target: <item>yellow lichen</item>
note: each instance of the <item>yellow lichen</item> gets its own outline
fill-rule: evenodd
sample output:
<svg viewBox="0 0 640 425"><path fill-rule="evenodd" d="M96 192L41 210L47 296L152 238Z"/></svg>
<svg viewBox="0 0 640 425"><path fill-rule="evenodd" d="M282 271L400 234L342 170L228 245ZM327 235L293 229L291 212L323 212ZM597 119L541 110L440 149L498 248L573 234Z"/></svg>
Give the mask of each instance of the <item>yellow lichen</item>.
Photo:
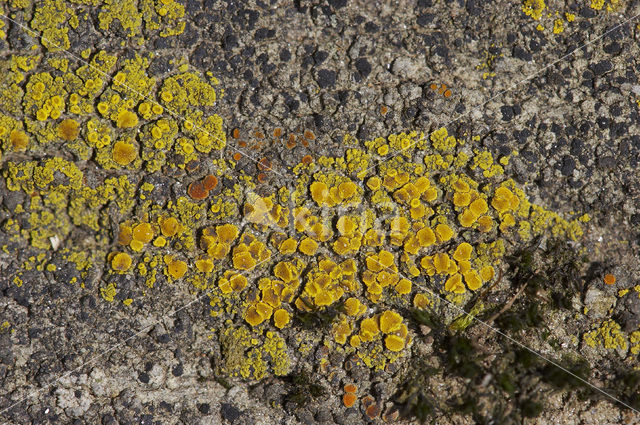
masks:
<svg viewBox="0 0 640 425"><path fill-rule="evenodd" d="M111 261L112 268L119 272L125 272L131 267L132 261L131 257L126 253L121 252L114 255Z"/></svg>
<svg viewBox="0 0 640 425"><path fill-rule="evenodd" d="M114 161L120 165L124 166L128 165L136 159L137 155L137 150L133 144L122 141L117 141L114 145L112 152L112 157Z"/></svg>

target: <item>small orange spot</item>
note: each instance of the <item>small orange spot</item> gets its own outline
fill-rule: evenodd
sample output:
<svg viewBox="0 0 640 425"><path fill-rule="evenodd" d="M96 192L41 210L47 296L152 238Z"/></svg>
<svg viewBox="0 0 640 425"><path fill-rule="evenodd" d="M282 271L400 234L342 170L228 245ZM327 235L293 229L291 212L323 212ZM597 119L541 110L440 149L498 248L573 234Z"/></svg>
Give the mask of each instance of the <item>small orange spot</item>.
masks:
<svg viewBox="0 0 640 425"><path fill-rule="evenodd" d="M441 94L445 93L444 92L447 88L448 87L444 84L441 84L440 88L438 89L438 93Z"/></svg>
<svg viewBox="0 0 640 425"><path fill-rule="evenodd" d="M301 141L301 143L304 147L308 147L309 145L308 141L307 140L303 138Z"/></svg>
<svg viewBox="0 0 640 425"><path fill-rule="evenodd" d="M188 188L188 193L191 198L195 200L200 200L204 199L208 196L209 192L204 186L202 182L196 181L190 184Z"/></svg>
<svg viewBox="0 0 640 425"><path fill-rule="evenodd" d="M257 178L260 183L264 182L267 178L267 175L264 173L259 173L257 177Z"/></svg>
<svg viewBox="0 0 640 425"><path fill-rule="evenodd" d="M444 95L445 98L449 98L452 94L452 92L448 89L446 90L445 90L443 95Z"/></svg>
<svg viewBox="0 0 640 425"><path fill-rule="evenodd" d="M437 90L438 87L437 84L433 83L431 84L430 85L430 89L433 90Z"/></svg>
<svg viewBox="0 0 640 425"><path fill-rule="evenodd" d="M218 182L218 178L212 175L206 175L202 181L203 187L208 191L212 190L217 186Z"/></svg>
<svg viewBox="0 0 640 425"><path fill-rule="evenodd" d="M238 161L242 158L242 154L238 152L233 155L233 159L236 161Z"/></svg>
<svg viewBox="0 0 640 425"><path fill-rule="evenodd" d="M315 139L315 135L312 131L308 130L307 129L304 133L304 137L308 140L310 140L310 141Z"/></svg>
<svg viewBox="0 0 640 425"><path fill-rule="evenodd" d="M247 145L246 141L239 141L238 144L241 147L246 147Z"/></svg>
<svg viewBox="0 0 640 425"><path fill-rule="evenodd" d="M238 139L240 134L240 132L238 128L234 128L232 132L232 136L234 139Z"/></svg>
<svg viewBox="0 0 640 425"><path fill-rule="evenodd" d="M254 133L254 137L256 137L258 139L263 139L265 137L263 133L259 131L257 131Z"/></svg>
<svg viewBox="0 0 640 425"><path fill-rule="evenodd" d="M346 384L344 387L344 391L348 393L356 393L357 391L357 386L353 384Z"/></svg>
<svg viewBox="0 0 640 425"><path fill-rule="evenodd" d="M615 284L616 280L615 276L611 274L606 274L604 277L604 283L608 285L612 285Z"/></svg>
<svg viewBox="0 0 640 425"><path fill-rule="evenodd" d="M352 393L347 393L343 395L343 404L348 408L352 407L356 403L357 399L356 395Z"/></svg>
<svg viewBox="0 0 640 425"><path fill-rule="evenodd" d="M280 128L276 128L273 133L273 136L276 138L280 138L282 135L282 129Z"/></svg>
<svg viewBox="0 0 640 425"><path fill-rule="evenodd" d="M310 164L313 160L313 158L309 155L305 155L302 159L302 163L306 165Z"/></svg>
<svg viewBox="0 0 640 425"><path fill-rule="evenodd" d="M386 115L388 111L388 107L383 105L383 106L380 107L380 111L381 115Z"/></svg>

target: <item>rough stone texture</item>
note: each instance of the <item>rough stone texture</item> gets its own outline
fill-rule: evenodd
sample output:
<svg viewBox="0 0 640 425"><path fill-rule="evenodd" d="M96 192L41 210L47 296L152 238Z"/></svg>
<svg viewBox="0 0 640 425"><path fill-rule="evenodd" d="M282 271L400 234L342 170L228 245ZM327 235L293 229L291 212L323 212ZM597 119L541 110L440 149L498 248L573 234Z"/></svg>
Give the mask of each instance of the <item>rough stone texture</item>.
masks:
<svg viewBox="0 0 640 425"><path fill-rule="evenodd" d="M595 12L584 2L570 2L558 10L574 12L577 18L560 34L535 29L538 23L522 13L520 2L402 0L394 2L352 1L187 1L187 30L179 37L155 40L146 47L158 53L150 68L160 76L172 69L169 60L176 55L187 56L191 64L218 77L226 93L218 105L229 135L235 127L259 156L267 156L278 170L299 162L303 156L341 153L343 136L348 133L362 139L415 129L430 131L446 125L452 134L481 134L479 144L500 157L517 151L504 170L525 186L532 200L560 212L580 211L591 214L589 259L618 278L614 288L604 286L601 279L585 282L586 292L576 304L593 308L592 318L608 317L611 306L629 329L638 329L638 302L617 300L616 291L640 284L640 180L637 168L640 162L639 53L637 19L610 31L618 24L640 12L638 1L629 0L616 12ZM368 419L363 408L345 409L340 402L342 382L322 381L327 395L304 409L286 408L287 384L267 379L255 388L244 382L231 382L229 388L214 380L215 342L210 341L207 301L191 303L195 297L188 289L164 284L147 294L146 302L126 311L113 308L98 296L98 277L86 284L93 294L55 282L70 279L76 270L61 268L54 274L33 273L24 277L40 284L17 287L2 276L31 255L0 235L9 252L0 253L0 316L14 331L0 333L0 418L6 423L158 423L213 424L330 423L351 424L382 421ZM586 401L554 392L537 423L638 423L638 415L606 400ZM395 391L393 378L375 379L367 368L353 367L347 377L383 400ZM311 129L316 140L289 150L278 144L264 143L255 133L271 134L277 127L295 135ZM77 54L89 45L119 46L123 30L114 24L113 39L101 39L88 21L85 36L71 35L71 50ZM10 24L6 44L16 53L32 41L19 27ZM8 212L25 201L21 192L7 192L0 180L0 200ZM552 326L559 338L567 335L563 317ZM429 87L446 83L452 94L448 98ZM443 414L437 423L471 423L471 419L453 419ZM249 173L257 173L254 162L243 165ZM443 391L463 384L443 383ZM282 183L277 176L270 176L275 187ZM602 362L623 361L613 355ZM172 196L167 184L166 189L161 198ZM133 284L123 279L120 289ZM637 366L637 356L626 364ZM415 350L430 351L424 344ZM537 341L531 348L544 349Z"/></svg>

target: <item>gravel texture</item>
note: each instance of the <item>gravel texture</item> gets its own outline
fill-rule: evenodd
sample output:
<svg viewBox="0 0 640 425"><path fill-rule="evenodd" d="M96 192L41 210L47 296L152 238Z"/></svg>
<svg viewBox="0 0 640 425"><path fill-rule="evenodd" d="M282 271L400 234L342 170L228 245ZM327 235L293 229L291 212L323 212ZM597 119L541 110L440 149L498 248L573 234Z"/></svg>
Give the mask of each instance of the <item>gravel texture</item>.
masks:
<svg viewBox="0 0 640 425"><path fill-rule="evenodd" d="M628 348L589 347L582 337L612 317L628 337L640 327L640 241L640 52L639 1L607 1L601 11L586 2L550 3L539 21L525 15L521 1L436 0L358 1L185 0L184 32L175 36L149 38L137 46L117 19L106 32L98 27L99 6L88 8L90 17L69 33L70 51L77 55L90 46L133 58L133 51L155 52L148 73L161 79L172 73L179 57L201 72L212 71L224 93L215 104L228 140L227 158L237 149L248 150L257 161L266 158L277 173L268 173L256 191L268 193L288 183L288 171L307 156L342 155L346 133L363 140L411 130L432 131L444 126L457 137L480 135L474 147L491 151L496 158L511 155L504 172L524 188L531 201L562 214L587 213L592 218L579 245L587 259L580 271L580 288L565 311L545 313L546 326L560 348L555 350L526 330L513 332L513 337L549 357L561 358L564 352L577 352L591 364L590 382L602 388L615 388L617 371L638 368L638 354ZM209 299L160 275L153 291L132 275L119 275L115 302L106 302L100 291L105 284L101 267L91 267L85 276L55 252L49 260L58 270L23 270L19 287L12 274L41 251L0 231L0 353L0 421L4 423L143 424L332 424L395 423L402 410L398 398L406 370L373 370L319 345L310 353L290 353L295 369L312 373L307 383L270 374L258 382L219 373L229 354L221 349L220 322L210 316ZM566 388L546 390L542 412L523 423L630 424L640 422L640 414L603 396L580 398ZM6 37L0 41L0 61L8 61L12 54L24 54L39 40L4 18ZM28 217L16 207L28 203L27 193L8 190L4 176L0 181L0 224L13 219L28 227ZM137 175L154 185L153 201L161 203L187 191L182 175ZM412 357L438 358L437 332L417 325ZM490 356L500 357L505 347L493 332L475 325L466 334ZM445 400L461 393L469 381L437 375L424 382ZM479 423L470 413L442 407L429 418L441 424ZM63 243L92 251L87 229L77 228ZM350 381L358 384L358 403L349 409L343 405L343 386ZM255 177L261 172L258 163L246 157L238 161L236 169ZM295 147L273 141L276 129L296 138ZM8 3L0 6L13 19L32 16ZM87 184L102 182L108 172L85 172ZM506 280L497 300L504 303L515 293ZM291 394L304 386L305 403L292 403ZM1 169L20 154L2 152ZM312 399L308 382L318 383L322 390ZM544 257L539 268L551 267L558 258ZM554 19L563 20L564 30L554 35ZM614 286L603 283L605 273L617 277ZM0 112L6 113L10 99L2 99ZM122 307L123 299L136 298L129 308ZM84 286L66 284L76 277ZM620 3L613 12L606 6Z"/></svg>

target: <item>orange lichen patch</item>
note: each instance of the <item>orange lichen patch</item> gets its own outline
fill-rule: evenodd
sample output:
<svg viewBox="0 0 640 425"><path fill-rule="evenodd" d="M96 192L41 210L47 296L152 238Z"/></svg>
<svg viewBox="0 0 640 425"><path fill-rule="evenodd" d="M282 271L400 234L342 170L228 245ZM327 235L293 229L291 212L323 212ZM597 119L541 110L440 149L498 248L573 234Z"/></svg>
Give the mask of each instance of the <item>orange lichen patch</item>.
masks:
<svg viewBox="0 0 640 425"><path fill-rule="evenodd" d="M464 207L468 205L471 201L471 197L469 193L455 192L453 198L453 202L456 207Z"/></svg>
<svg viewBox="0 0 640 425"><path fill-rule="evenodd" d="M384 105L380 107L380 114L382 115L386 115L388 112L388 107Z"/></svg>
<svg viewBox="0 0 640 425"><path fill-rule="evenodd" d="M239 161L242 157L242 154L238 152L236 153L234 153L233 156L232 156L235 161Z"/></svg>
<svg viewBox="0 0 640 425"><path fill-rule="evenodd" d="M513 227L516 223L515 217L510 213L506 213L501 216L502 221L499 227L502 232L508 231L507 230L511 227Z"/></svg>
<svg viewBox="0 0 640 425"><path fill-rule="evenodd" d="M15 150L21 151L26 150L29 142L29 138L26 133L20 130L12 130L9 136L10 143Z"/></svg>
<svg viewBox="0 0 640 425"><path fill-rule="evenodd" d="M380 317L380 329L383 333L388 334L400 330L402 323L402 316L394 311L386 310Z"/></svg>
<svg viewBox="0 0 640 425"><path fill-rule="evenodd" d="M235 225L231 224L225 224L216 227L216 234L219 239L221 243L229 243L236 239L238 235L238 229Z"/></svg>
<svg viewBox="0 0 640 425"><path fill-rule="evenodd" d="M153 245L156 247L163 247L166 245L167 241L163 236L159 236L153 241Z"/></svg>
<svg viewBox="0 0 640 425"><path fill-rule="evenodd" d="M614 275L612 274L605 274L604 279L603 279L605 284L610 285L612 285L616 283L616 279Z"/></svg>
<svg viewBox="0 0 640 425"><path fill-rule="evenodd" d="M480 269L480 277L482 278L483 282L487 282L493 279L495 272L493 267L489 265L485 266Z"/></svg>
<svg viewBox="0 0 640 425"><path fill-rule="evenodd" d="M481 198L479 198L475 200L469 205L469 210L477 217L481 215L486 213L488 210L488 206L485 200Z"/></svg>
<svg viewBox="0 0 640 425"><path fill-rule="evenodd" d="M480 275L474 270L470 270L465 273L464 274L464 279L466 283L468 288L473 291L477 290L478 289L482 286L482 281Z"/></svg>
<svg viewBox="0 0 640 425"><path fill-rule="evenodd" d="M214 267L214 265L211 259L206 258L204 259L200 259L195 261L196 268L201 272L205 273L209 273L213 271Z"/></svg>
<svg viewBox="0 0 640 425"><path fill-rule="evenodd" d="M288 255L293 253L296 251L298 244L296 240L292 238L288 238L281 242L279 248L280 253L284 255Z"/></svg>
<svg viewBox="0 0 640 425"><path fill-rule="evenodd" d="M144 243L140 241L136 240L132 240L129 245L129 246L133 251L137 252L141 251L144 247Z"/></svg>
<svg viewBox="0 0 640 425"><path fill-rule="evenodd" d="M273 137L278 138L282 137L282 128L275 128L273 132Z"/></svg>
<svg viewBox="0 0 640 425"><path fill-rule="evenodd" d="M160 218L159 222L160 226L161 233L166 237L171 237L177 234L180 229L180 225L177 219L173 217L167 218Z"/></svg>
<svg viewBox="0 0 640 425"><path fill-rule="evenodd" d="M468 261L470 258L473 248L470 244L466 242L462 242L456 249L453 255L453 258L457 261Z"/></svg>
<svg viewBox="0 0 640 425"><path fill-rule="evenodd" d="M304 136L307 140L311 141L315 139L315 135L311 130L307 130L304 132Z"/></svg>
<svg viewBox="0 0 640 425"><path fill-rule="evenodd" d="M433 256L433 264L437 273L447 273L450 267L450 259L447 253L438 253Z"/></svg>
<svg viewBox="0 0 640 425"><path fill-rule="evenodd" d="M432 229L428 227L424 227L417 232L418 241L421 247L428 247L432 245L436 242L436 238L435 234Z"/></svg>
<svg viewBox="0 0 640 425"><path fill-rule="evenodd" d="M265 320L258 312L256 306L250 306L246 311L244 319L252 326L256 326L264 322Z"/></svg>
<svg viewBox="0 0 640 425"><path fill-rule="evenodd" d="M240 135L240 132L238 128L234 128L232 131L232 136L234 139L238 139Z"/></svg>
<svg viewBox="0 0 640 425"><path fill-rule="evenodd" d="M263 173L259 173L257 176L257 179L259 183L264 183L267 179L267 174Z"/></svg>
<svg viewBox="0 0 640 425"><path fill-rule="evenodd" d="M150 223L140 223L133 228L132 235L134 240L144 243L148 243L153 239L154 235L154 231Z"/></svg>
<svg viewBox="0 0 640 425"><path fill-rule="evenodd" d="M311 196L314 201L321 207L325 202L329 196L329 189L325 183L315 181L310 186Z"/></svg>
<svg viewBox="0 0 640 425"><path fill-rule="evenodd" d="M436 91L441 95L445 97L445 98L449 98L452 94L451 90L447 88L447 85L443 83L439 85L435 83L431 83L429 87L430 87L431 90Z"/></svg>
<svg viewBox="0 0 640 425"><path fill-rule="evenodd" d="M343 182L338 185L338 193L342 199L343 200L347 200L351 198L352 196L356 194L357 190L357 186L354 182L350 181L346 181L348 182Z"/></svg>
<svg viewBox="0 0 640 425"><path fill-rule="evenodd" d="M405 340L401 337L397 335L388 335L385 339L385 345L388 350L394 352L398 352L402 350L405 346Z"/></svg>
<svg viewBox="0 0 640 425"><path fill-rule="evenodd" d="M341 216L338 220L336 224L336 228L341 235L351 237L354 233L357 228L357 224L352 218L345 216Z"/></svg>
<svg viewBox="0 0 640 425"><path fill-rule="evenodd" d="M458 272L464 275L464 273L465 273L471 269L471 263L470 261L462 260L458 260L457 262Z"/></svg>
<svg viewBox="0 0 640 425"><path fill-rule="evenodd" d="M421 259L420 264L421 266L426 272L429 276L433 276L436 272L435 267L433 263L433 256L425 256Z"/></svg>
<svg viewBox="0 0 640 425"><path fill-rule="evenodd" d="M188 187L187 191L190 197L195 200L202 200L208 198L209 192L201 181L193 181Z"/></svg>
<svg viewBox="0 0 640 425"><path fill-rule="evenodd" d="M208 191L215 189L218 184L218 178L212 175L208 175L203 178L202 183L204 188Z"/></svg>
<svg viewBox="0 0 640 425"><path fill-rule="evenodd" d="M187 263L181 260L176 260L172 259L168 265L167 271L170 276L174 279L180 279L186 274L187 270Z"/></svg>
<svg viewBox="0 0 640 425"><path fill-rule="evenodd" d="M290 321L290 316L287 310L281 309L279 309L274 312L273 318L274 316L274 324L277 328L281 329L285 327Z"/></svg>
<svg viewBox="0 0 640 425"><path fill-rule="evenodd" d="M357 396L354 393L348 392L343 395L342 401L345 406L345 407L349 408L354 406L357 400Z"/></svg>
<svg viewBox="0 0 640 425"><path fill-rule="evenodd" d="M242 290L246 287L248 283L247 279L244 275L232 272L229 272L225 274L228 277L231 288L235 291L238 292Z"/></svg>
<svg viewBox="0 0 640 425"><path fill-rule="evenodd" d="M449 240L453 237L454 233L454 231L447 224L443 224L441 223L436 226L435 233L438 238L439 243L440 242L445 242Z"/></svg>
<svg viewBox="0 0 640 425"><path fill-rule="evenodd" d="M125 272L131 267L132 261L131 257L126 253L121 252L114 255L111 261L111 265L113 269L119 272Z"/></svg>
<svg viewBox="0 0 640 425"><path fill-rule="evenodd" d="M456 273L449 278L445 283L445 290L455 293L464 293L466 290L464 285L462 282L462 274Z"/></svg>
<svg viewBox="0 0 640 425"><path fill-rule="evenodd" d="M376 321L374 318L367 318L361 321L359 334L362 341L371 341L381 332Z"/></svg>
<svg viewBox="0 0 640 425"><path fill-rule="evenodd" d="M300 243L298 248L300 252L306 255L310 256L315 255L316 252L318 248L318 243L312 239L311 238L305 237Z"/></svg>
<svg viewBox="0 0 640 425"><path fill-rule="evenodd" d="M401 279L395 287L396 292L401 295L405 295L410 293L412 289L412 284L410 280L406 279Z"/></svg>
<svg viewBox="0 0 640 425"><path fill-rule="evenodd" d="M343 319L337 322L333 327L334 340L339 344L343 345L347 342L347 338L351 335L352 331L351 325L347 319L343 317Z"/></svg>
<svg viewBox="0 0 640 425"><path fill-rule="evenodd" d="M73 141L78 137L79 133L79 126L78 122L73 119L64 119L58 126L57 130L58 136L62 139L66 141Z"/></svg>
<svg viewBox="0 0 640 425"><path fill-rule="evenodd" d="M137 156L137 150L133 144L122 141L117 141L114 145L112 152L112 157L114 161L120 165L125 166L129 164L134 161Z"/></svg>
<svg viewBox="0 0 640 425"><path fill-rule="evenodd" d="M461 226L465 227L466 228L470 227L475 223L477 219L477 215L470 209L465 209L462 213L458 215L458 220Z"/></svg>
<svg viewBox="0 0 640 425"><path fill-rule="evenodd" d="M286 143L286 147L289 149L293 149L297 144L295 135L291 134L290 134L288 138Z"/></svg>
<svg viewBox="0 0 640 425"><path fill-rule="evenodd" d="M497 188L494 193L494 196L490 204L501 214L502 214L510 210L514 210L518 208L520 200L517 195L513 194L513 192L506 187L502 186Z"/></svg>
<svg viewBox="0 0 640 425"><path fill-rule="evenodd" d="M272 316L273 310L271 306L266 303L262 302L258 302L256 305L256 309L257 311L263 318L268 319Z"/></svg>
<svg viewBox="0 0 640 425"><path fill-rule="evenodd" d="M121 110L118 114L116 122L117 127L122 128L130 128L135 127L138 123L138 117L135 113L128 110Z"/></svg>
<svg viewBox="0 0 640 425"><path fill-rule="evenodd" d="M228 294L234 291L239 292L243 290L247 286L248 282L245 276L241 274L231 271L226 271L223 277L218 280L218 286L221 290L223 294Z"/></svg>
<svg viewBox="0 0 640 425"><path fill-rule="evenodd" d="M468 183L462 179L460 178L459 178L453 182L452 185L453 189L458 193L462 194L463 193L467 193L470 191L470 187Z"/></svg>
<svg viewBox="0 0 640 425"><path fill-rule="evenodd" d="M415 295L413 302L414 307L421 309L424 309L428 307L432 304L432 302L428 295L423 293L419 293Z"/></svg>
<svg viewBox="0 0 640 425"><path fill-rule="evenodd" d="M491 217L485 215L478 218L477 221L478 226L477 229L482 232L490 232L493 226L493 221Z"/></svg>
<svg viewBox="0 0 640 425"><path fill-rule="evenodd" d="M132 229L130 226L126 225L121 225L120 228L118 238L118 243L122 245L129 245L133 238L132 233Z"/></svg>
<svg viewBox="0 0 640 425"><path fill-rule="evenodd" d="M242 270L249 270L255 268L256 262L252 256L250 252L246 251L244 252L239 252L233 255L233 264L235 269Z"/></svg>
<svg viewBox="0 0 640 425"><path fill-rule="evenodd" d="M362 314L366 311L366 306L360 302L357 298L351 297L345 301L344 306L345 311L348 315L353 317L358 316Z"/></svg>
<svg viewBox="0 0 640 425"><path fill-rule="evenodd" d="M357 386L354 384L346 384L343 389L344 389L344 392L349 393L354 393L354 395L357 391Z"/></svg>

